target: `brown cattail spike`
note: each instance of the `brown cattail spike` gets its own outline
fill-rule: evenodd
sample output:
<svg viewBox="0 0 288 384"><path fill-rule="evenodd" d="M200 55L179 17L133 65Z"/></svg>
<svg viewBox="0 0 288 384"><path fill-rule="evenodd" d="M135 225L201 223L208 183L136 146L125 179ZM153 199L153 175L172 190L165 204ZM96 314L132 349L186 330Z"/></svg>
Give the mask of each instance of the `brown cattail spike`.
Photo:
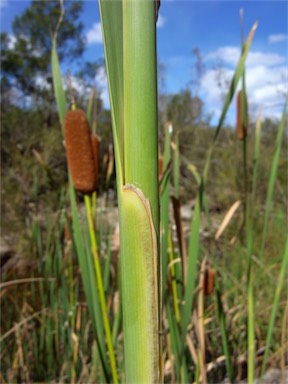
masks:
<svg viewBox="0 0 288 384"><path fill-rule="evenodd" d="M67 223L66 222L64 229L64 237L66 242L69 242L71 239L69 227Z"/></svg>
<svg viewBox="0 0 288 384"><path fill-rule="evenodd" d="M242 116L242 90L240 90L237 95L237 137L241 140L243 140L246 135L247 137L248 131L248 117L245 122L244 120L243 122ZM246 115L247 117L248 115L248 104L246 94L246 92L243 96L244 96L244 100L246 109L246 111L243 111Z"/></svg>
<svg viewBox="0 0 288 384"><path fill-rule="evenodd" d="M204 284L204 295L207 296L212 294L214 290L214 286L215 274L214 270L212 268L208 267L205 271Z"/></svg>
<svg viewBox="0 0 288 384"><path fill-rule="evenodd" d="M75 189L85 194L90 194L96 190L97 184L97 178L90 131L88 122L85 114L82 110L76 109L78 110L69 111L66 115L64 123L64 131L66 148L66 152L69 170L70 170L71 176Z"/></svg>
<svg viewBox="0 0 288 384"><path fill-rule="evenodd" d="M94 134L92 134L91 137L92 146L94 159L95 163L96 177L97 186L98 185L99 163L99 151L100 139L98 135Z"/></svg>

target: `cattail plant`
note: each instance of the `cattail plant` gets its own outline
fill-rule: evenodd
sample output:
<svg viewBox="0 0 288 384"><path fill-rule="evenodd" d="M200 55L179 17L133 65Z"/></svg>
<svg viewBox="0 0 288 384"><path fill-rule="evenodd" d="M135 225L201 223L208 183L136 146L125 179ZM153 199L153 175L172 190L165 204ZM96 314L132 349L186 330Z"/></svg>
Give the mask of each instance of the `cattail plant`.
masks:
<svg viewBox="0 0 288 384"><path fill-rule="evenodd" d="M68 166L73 184L75 189L84 194L84 198L87 217L87 221L95 271L96 283L98 291L103 323L110 360L111 370L114 383L118 383L115 354L112 344L112 339L111 330L108 318L106 300L104 292L102 275L97 246L97 242L91 206L91 201L89 197L96 190L98 178L98 160L99 138L95 134L91 135L89 123L84 112L81 110L74 109L67 112L64 121L64 132L67 158L68 162Z"/></svg>

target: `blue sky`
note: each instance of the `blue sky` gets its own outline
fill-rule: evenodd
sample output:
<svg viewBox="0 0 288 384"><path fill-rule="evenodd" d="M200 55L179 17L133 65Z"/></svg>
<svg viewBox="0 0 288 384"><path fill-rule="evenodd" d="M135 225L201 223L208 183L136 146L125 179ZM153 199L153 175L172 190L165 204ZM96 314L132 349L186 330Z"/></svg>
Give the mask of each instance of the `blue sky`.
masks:
<svg viewBox="0 0 288 384"><path fill-rule="evenodd" d="M196 47L200 49L205 67L205 71L199 80L199 93L206 103L206 111L213 115L212 121L216 123L221 109L226 87L220 89L217 83L219 75L223 84L231 79L240 54L240 32L239 13L240 9L244 8L244 32L246 38L250 29L255 21L259 22L251 48L247 63L247 84L248 96L251 106L251 115L256 116L261 108L264 116L280 117L283 100L283 93L287 93L288 33L287 28L288 10L286 1L259 1L226 1L206 0L198 1L162 0L157 28L158 61L166 66L166 92L171 93L184 89L192 76L194 58L191 51ZM96 60L103 56L103 49L98 7L98 2L94 0L85 0L84 4L83 21L85 25L85 33L87 40L87 48L85 54L86 60ZM1 7L1 30L11 34L11 25L15 16L21 14L31 1L0 0ZM97 75L96 81L101 88L103 101L109 106L106 78L104 73ZM232 106L228 119L233 124L235 111Z"/></svg>

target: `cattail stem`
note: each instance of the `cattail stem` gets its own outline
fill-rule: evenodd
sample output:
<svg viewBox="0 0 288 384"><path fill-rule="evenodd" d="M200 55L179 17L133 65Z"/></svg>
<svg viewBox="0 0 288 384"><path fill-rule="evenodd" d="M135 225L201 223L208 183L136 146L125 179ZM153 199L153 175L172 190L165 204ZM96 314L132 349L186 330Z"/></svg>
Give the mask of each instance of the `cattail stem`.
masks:
<svg viewBox="0 0 288 384"><path fill-rule="evenodd" d="M116 362L113 346L110 326L108 316L102 276L99 258L98 253L96 236L93 222L91 205L90 198L87 194L84 197L87 216L87 219L90 237L95 270L97 287L99 292L100 303L101 307L104 326L105 331L106 335L106 339L110 361L113 382L117 384L118 380Z"/></svg>

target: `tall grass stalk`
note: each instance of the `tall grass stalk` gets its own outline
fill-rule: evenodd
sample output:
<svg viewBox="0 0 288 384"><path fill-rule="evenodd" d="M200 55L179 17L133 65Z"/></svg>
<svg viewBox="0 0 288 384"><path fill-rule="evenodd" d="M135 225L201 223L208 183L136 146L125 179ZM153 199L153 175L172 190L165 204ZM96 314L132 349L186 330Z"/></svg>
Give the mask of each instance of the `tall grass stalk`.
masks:
<svg viewBox="0 0 288 384"><path fill-rule="evenodd" d="M143 1L128 0L113 2L99 1L111 106L117 178L121 248L121 285L123 316L125 372L127 383L152 383L161 382L160 363L159 331L160 321L159 300L160 296L159 285L160 278L159 259L159 214L157 104L155 3L151 0Z"/></svg>
<svg viewBox="0 0 288 384"><path fill-rule="evenodd" d="M228 375L229 378L231 383L235 382L234 381L235 376L232 363L231 353L231 349L229 341L228 330L226 322L225 312L223 306L219 285L216 281L216 287L217 311L218 317L220 324L222 340L223 347L225 358L225 362Z"/></svg>
<svg viewBox="0 0 288 384"><path fill-rule="evenodd" d="M245 66L244 68L242 78L242 89L240 92L240 105L239 105L241 116L241 120L237 122L240 126L238 129L242 130L243 150L243 187L244 191L243 206L243 231L244 229L247 257L247 288L248 322L247 326L248 330L248 383L252 384L254 380L255 364L255 350L254 307L253 284L253 274L251 258L253 250L252 235L252 221L251 210L249 202L248 187L248 171L247 167L248 163L248 153L247 149L248 145L248 106L246 90L246 85ZM242 52L244 49L244 25L243 10L241 9L240 13L241 35L241 44Z"/></svg>
<svg viewBox="0 0 288 384"><path fill-rule="evenodd" d="M271 168L266 201L265 206L264 224L263 229L262 240L260 253L260 257L262 260L263 256L265 247L268 228L268 221L272 205L272 201L275 184L277 173L283 136L285 128L287 116L286 114L287 106L287 100L286 102L283 111L282 117L279 126L275 143L274 153Z"/></svg>
<svg viewBox="0 0 288 384"><path fill-rule="evenodd" d="M259 113L256 123L255 138L255 144L253 156L253 173L252 186L251 207L253 212L256 204L256 193L257 181L259 164L260 150L261 129L262 126L261 121L261 113ZM253 214L252 217L253 219Z"/></svg>
<svg viewBox="0 0 288 384"><path fill-rule="evenodd" d="M169 222L169 211L170 195L170 191L171 173L169 168L171 157L170 143L171 141L171 134L170 129L172 129L171 123L167 123L165 127L164 151L163 168L165 171L167 168L167 174L163 176L163 181L161 184L161 194L160 201L161 221L160 223L161 227L161 264L162 272L163 276L166 276L167 267L168 263L168 244ZM162 280L162 302L164 306L164 304L166 293L166 280L164 277Z"/></svg>
<svg viewBox="0 0 288 384"><path fill-rule="evenodd" d="M105 296L101 268L98 253L96 236L93 221L90 197L87 195L84 196L88 225L90 237L92 254L93 254L94 265L96 276L96 282L99 293L99 297L102 315L106 337L106 339L110 361L112 376L114 384L118 383L118 377L117 372L116 361L113 346L110 326L107 311L106 301Z"/></svg>

